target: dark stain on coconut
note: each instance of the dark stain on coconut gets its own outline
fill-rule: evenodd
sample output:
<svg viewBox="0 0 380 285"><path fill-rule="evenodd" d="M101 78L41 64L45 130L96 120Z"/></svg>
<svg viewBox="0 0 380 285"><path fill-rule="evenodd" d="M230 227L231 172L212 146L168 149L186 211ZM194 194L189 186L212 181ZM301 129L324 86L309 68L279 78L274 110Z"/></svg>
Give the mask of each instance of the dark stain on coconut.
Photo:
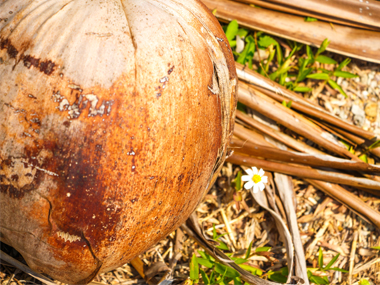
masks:
<svg viewBox="0 0 380 285"><path fill-rule="evenodd" d="M41 59L33 57L34 56L29 55L25 55L16 49L14 45L13 46L9 39L4 39L0 38L0 48L1 50L6 49L8 54L10 58L12 58L16 59L19 54L20 54L19 59L18 61L17 59L16 66L19 61L22 61L27 68L34 67L38 69L41 72L45 73L46 75L50 75L54 72L55 64L55 63L50 60L41 61Z"/></svg>

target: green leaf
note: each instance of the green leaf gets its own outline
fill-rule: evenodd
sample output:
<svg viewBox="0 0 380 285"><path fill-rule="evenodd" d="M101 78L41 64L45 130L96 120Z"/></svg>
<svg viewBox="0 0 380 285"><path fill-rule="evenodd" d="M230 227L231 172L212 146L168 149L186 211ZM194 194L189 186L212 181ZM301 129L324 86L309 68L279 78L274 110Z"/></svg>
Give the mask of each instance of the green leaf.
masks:
<svg viewBox="0 0 380 285"><path fill-rule="evenodd" d="M323 254L321 246L319 249L318 261L318 265L320 269L323 269Z"/></svg>
<svg viewBox="0 0 380 285"><path fill-rule="evenodd" d="M347 98L348 98L347 94L344 91L341 87L341 86L336 83L336 82L332 80L328 80L329 85L333 88L336 89Z"/></svg>
<svg viewBox="0 0 380 285"><path fill-rule="evenodd" d="M244 65L247 61L248 60L252 60L255 50L255 42L254 38L250 35L245 39L246 43L244 50L242 51L236 61ZM251 64L252 66L252 61Z"/></svg>
<svg viewBox="0 0 380 285"><path fill-rule="evenodd" d="M215 271L220 274L222 274L227 277L233 278L240 277L240 274L235 270L231 268L218 263L216 263L215 266Z"/></svg>
<svg viewBox="0 0 380 285"><path fill-rule="evenodd" d="M212 268L213 266L213 261L212 263L209 259L199 258L198 256L197 260L198 264L202 265L208 268Z"/></svg>
<svg viewBox="0 0 380 285"><path fill-rule="evenodd" d="M198 283L199 277L199 266L197 261L197 257L193 253L192 259L190 263L190 281L191 279L194 283Z"/></svg>
<svg viewBox="0 0 380 285"><path fill-rule="evenodd" d="M311 17L306 17L304 21L307 22L314 22L318 21L318 19Z"/></svg>
<svg viewBox="0 0 380 285"><path fill-rule="evenodd" d="M368 163L368 158L366 154L363 154L359 156L359 160L360 158L363 162Z"/></svg>
<svg viewBox="0 0 380 285"><path fill-rule="evenodd" d="M286 57L286 60L289 60L294 54L297 50L298 47L296 45L292 50L290 54Z"/></svg>
<svg viewBox="0 0 380 285"><path fill-rule="evenodd" d="M371 249L380 250L380 246L374 246L376 247L371 247Z"/></svg>
<svg viewBox="0 0 380 285"><path fill-rule="evenodd" d="M359 282L359 285L370 285L370 282L369 281L365 279L361 279Z"/></svg>
<svg viewBox="0 0 380 285"><path fill-rule="evenodd" d="M245 29L242 28L238 30L237 35L238 35L242 38L245 38L247 35L249 31Z"/></svg>
<svg viewBox="0 0 380 285"><path fill-rule="evenodd" d="M246 60L248 61L248 67L251 69L253 69L253 56L247 56Z"/></svg>
<svg viewBox="0 0 380 285"><path fill-rule="evenodd" d="M296 83L299 82L303 81L312 71L312 68L308 68L308 69L303 70L299 72L298 77L297 75Z"/></svg>
<svg viewBox="0 0 380 285"><path fill-rule="evenodd" d="M281 274L285 276L288 276L289 274L289 272L288 267L284 267L280 269Z"/></svg>
<svg viewBox="0 0 380 285"><path fill-rule="evenodd" d="M316 284L328 284L330 283L323 278L318 276L313 275L308 279L312 282Z"/></svg>
<svg viewBox="0 0 380 285"><path fill-rule="evenodd" d="M339 140L340 142L344 144L348 151L351 147L351 145L345 141L343 140Z"/></svg>
<svg viewBox="0 0 380 285"><path fill-rule="evenodd" d="M311 271L309 270L307 270L307 274L309 279L311 279L309 278L313 276L313 275Z"/></svg>
<svg viewBox="0 0 380 285"><path fill-rule="evenodd" d="M255 267L245 264L240 264L239 266L243 269L251 273L251 274L261 276L263 273L263 271Z"/></svg>
<svg viewBox="0 0 380 285"><path fill-rule="evenodd" d="M286 72L284 73L282 73L279 78L279 84L283 86L284 86L286 82L285 81L288 76L288 73Z"/></svg>
<svg viewBox="0 0 380 285"><path fill-rule="evenodd" d="M306 51L307 55L310 60L314 61L314 54L313 54L310 46L308 45L306 45Z"/></svg>
<svg viewBox="0 0 380 285"><path fill-rule="evenodd" d="M227 38L229 42L235 39L236 36L238 32L238 24L237 20L234 20L230 22L227 27L226 33L225 33Z"/></svg>
<svg viewBox="0 0 380 285"><path fill-rule="evenodd" d="M348 271L340 268L333 267L328 270L330 270L337 271L345 273L348 273Z"/></svg>
<svg viewBox="0 0 380 285"><path fill-rule="evenodd" d="M290 81L288 82L286 82L284 86L289 89L292 90L293 87L294 89L294 83Z"/></svg>
<svg viewBox="0 0 380 285"><path fill-rule="evenodd" d="M242 173L240 170L237 174L236 178L235 179L235 189L236 191L240 191L242 188L242 183L241 176L242 178Z"/></svg>
<svg viewBox="0 0 380 285"><path fill-rule="evenodd" d="M374 149L380 147L380 140L378 140L372 144L367 148L371 150L372 149ZM380 247L379 248L380 250Z"/></svg>
<svg viewBox="0 0 380 285"><path fill-rule="evenodd" d="M316 59L316 61L321 63L328 64L337 64L337 62L333 59L329 57L323 55L319 55Z"/></svg>
<svg viewBox="0 0 380 285"><path fill-rule="evenodd" d="M217 240L221 237L228 235L228 233L224 233L219 235L218 235L215 240Z"/></svg>
<svg viewBox="0 0 380 285"><path fill-rule="evenodd" d="M271 37L267 35L263 35L265 36L260 37L258 41L258 45L263 48L266 48L270 46L271 45L278 45L278 42Z"/></svg>
<svg viewBox="0 0 380 285"><path fill-rule="evenodd" d="M329 80L330 78L328 74L324 73L314 73L316 74L311 74L306 76L307 78L321 80Z"/></svg>
<svg viewBox="0 0 380 285"><path fill-rule="evenodd" d="M211 284L210 281L209 277L207 275L204 270L200 269L200 271L202 278L204 284L207 285Z"/></svg>
<svg viewBox="0 0 380 285"><path fill-rule="evenodd" d="M218 237L215 226L215 224L213 224L213 240L216 240Z"/></svg>
<svg viewBox="0 0 380 285"><path fill-rule="evenodd" d="M241 258L237 258L231 257L232 260L237 264L242 264L246 262L248 262L248 260L246 259Z"/></svg>
<svg viewBox="0 0 380 285"><path fill-rule="evenodd" d="M201 256L201 257L205 259L209 259L208 256L208 254L207 253L203 251L197 250L197 251Z"/></svg>
<svg viewBox="0 0 380 285"><path fill-rule="evenodd" d="M327 270L329 270L331 266L335 263L340 255L340 253L336 254L326 266L324 269Z"/></svg>
<svg viewBox="0 0 380 285"><path fill-rule="evenodd" d="M276 51L277 61L278 65L281 65L283 60L283 57L281 48L279 44L277 44L276 47Z"/></svg>
<svg viewBox="0 0 380 285"><path fill-rule="evenodd" d="M240 278L236 277L238 278L235 278L233 279L234 283L234 285L243 285L243 284Z"/></svg>
<svg viewBox="0 0 380 285"><path fill-rule="evenodd" d="M270 247L259 247L254 251L259 252L267 252L272 248Z"/></svg>
<svg viewBox="0 0 380 285"><path fill-rule="evenodd" d="M345 60L340 63L337 69L337 70L341 70L342 69L346 66L351 62L351 59L350 58L346 58Z"/></svg>
<svg viewBox="0 0 380 285"><path fill-rule="evenodd" d="M291 99L289 102L286 102L285 99L282 103L282 105L288 108L291 108L292 103Z"/></svg>
<svg viewBox="0 0 380 285"><path fill-rule="evenodd" d="M293 91L298 92L308 92L312 91L312 88L311 88L304 86L298 86L294 88Z"/></svg>
<svg viewBox="0 0 380 285"><path fill-rule="evenodd" d="M233 41L229 41L230 47L232 48L236 47L237 43L235 40L231 40Z"/></svg>
<svg viewBox="0 0 380 285"><path fill-rule="evenodd" d="M220 275L218 274L214 271L212 271L210 275L210 283L212 284L216 284L216 278Z"/></svg>
<svg viewBox="0 0 380 285"><path fill-rule="evenodd" d="M224 277L223 283L219 283L222 284L227 285L235 278Z"/></svg>
<svg viewBox="0 0 380 285"><path fill-rule="evenodd" d="M271 63L273 59L275 54L275 50L274 49L270 49L269 58L268 56L267 61L265 67L265 71L268 72L270 63ZM278 71L274 72L275 73L279 74L279 70L276 70ZM270 78L273 80L275 79ZM280 69L282 67L278 68Z"/></svg>
<svg viewBox="0 0 380 285"><path fill-rule="evenodd" d="M316 57L318 57L318 55L324 52L330 43L331 42L327 39L325 39L322 43L320 47L317 52Z"/></svg>
<svg viewBox="0 0 380 285"><path fill-rule="evenodd" d="M219 240L218 239L219 245L220 246L215 247L221 250L227 250L228 252L229 249L227 245L223 242Z"/></svg>
<svg viewBox="0 0 380 285"><path fill-rule="evenodd" d="M245 259L248 259L251 253L253 242L253 241L250 243L245 255Z"/></svg>
<svg viewBox="0 0 380 285"><path fill-rule="evenodd" d="M287 277L283 275L279 272L275 272L271 274L268 278L273 281L280 283L286 283L287 281Z"/></svg>
<svg viewBox="0 0 380 285"><path fill-rule="evenodd" d="M334 71L333 75L338 77L349 78L356 78L360 76L351 73L338 70L337 70L335 71Z"/></svg>
<svg viewBox="0 0 380 285"><path fill-rule="evenodd" d="M240 102L238 102L237 105L237 110L238 110L246 114L247 112L247 106Z"/></svg>

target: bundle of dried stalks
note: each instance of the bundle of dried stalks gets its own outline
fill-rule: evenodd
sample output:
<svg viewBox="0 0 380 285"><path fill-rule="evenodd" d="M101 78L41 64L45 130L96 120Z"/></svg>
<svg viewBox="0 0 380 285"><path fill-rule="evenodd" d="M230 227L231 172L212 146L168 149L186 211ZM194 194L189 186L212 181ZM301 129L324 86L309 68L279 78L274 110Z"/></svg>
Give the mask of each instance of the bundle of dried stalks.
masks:
<svg viewBox="0 0 380 285"><path fill-rule="evenodd" d="M349 56L373 62L380 63L380 34L378 24L380 5L374 1L354 4L352 0L347 6L346 1L323 1L307 1L310 5L306 6L305 1L258 1L244 0L247 3L256 4L260 6L277 10L261 9L234 1L222 0L204 0L203 2L211 9L215 11L216 16L222 21L228 22L236 19L241 25L252 29L264 31L268 33L299 42L314 46L319 46L322 41L327 38L331 41L328 50ZM292 14L295 10L301 11L296 14L311 15L317 17L322 14L325 16L320 18L327 21L305 22L304 17ZM341 17L334 16L334 12L338 10ZM340 24L331 25L329 22L336 22ZM308 9L300 10L300 7L309 7ZM330 11L331 15L326 12Z"/></svg>

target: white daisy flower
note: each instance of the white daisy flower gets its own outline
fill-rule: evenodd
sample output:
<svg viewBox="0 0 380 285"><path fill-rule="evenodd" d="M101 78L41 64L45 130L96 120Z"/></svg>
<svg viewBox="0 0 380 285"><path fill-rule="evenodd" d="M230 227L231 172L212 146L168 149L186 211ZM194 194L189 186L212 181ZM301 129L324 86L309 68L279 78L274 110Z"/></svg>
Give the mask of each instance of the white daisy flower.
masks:
<svg viewBox="0 0 380 285"><path fill-rule="evenodd" d="M242 176L242 181L246 181L245 185L244 183L244 188L248 190L252 188L253 188L253 193L258 193L259 191L263 191L265 187L265 183L269 182L267 176L264 176L265 173L263 169L258 170L256 167L252 167L252 169L247 169L246 171L247 175Z"/></svg>

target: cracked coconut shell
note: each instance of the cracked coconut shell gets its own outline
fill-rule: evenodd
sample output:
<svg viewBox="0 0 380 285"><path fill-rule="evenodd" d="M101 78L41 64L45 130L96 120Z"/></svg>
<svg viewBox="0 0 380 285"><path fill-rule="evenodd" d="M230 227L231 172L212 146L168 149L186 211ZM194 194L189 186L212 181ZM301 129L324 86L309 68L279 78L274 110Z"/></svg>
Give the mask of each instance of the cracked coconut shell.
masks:
<svg viewBox="0 0 380 285"><path fill-rule="evenodd" d="M0 4L0 239L21 253L30 267L60 281L73 284L88 283L99 273L111 270L124 264L165 237L187 219L212 183L226 156L227 144L232 131L236 102L236 73L232 54L222 29L215 18L199 0L2 0Z"/></svg>

